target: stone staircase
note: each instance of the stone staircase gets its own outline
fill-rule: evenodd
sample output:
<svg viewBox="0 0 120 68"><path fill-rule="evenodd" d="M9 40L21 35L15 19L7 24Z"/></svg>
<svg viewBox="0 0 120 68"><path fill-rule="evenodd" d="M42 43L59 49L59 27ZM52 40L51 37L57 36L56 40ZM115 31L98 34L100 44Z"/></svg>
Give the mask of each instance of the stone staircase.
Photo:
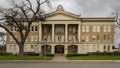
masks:
<svg viewBox="0 0 120 68"><path fill-rule="evenodd" d="M67 59L65 55L63 54L55 54L55 55L52 60L57 61L66 61Z"/></svg>

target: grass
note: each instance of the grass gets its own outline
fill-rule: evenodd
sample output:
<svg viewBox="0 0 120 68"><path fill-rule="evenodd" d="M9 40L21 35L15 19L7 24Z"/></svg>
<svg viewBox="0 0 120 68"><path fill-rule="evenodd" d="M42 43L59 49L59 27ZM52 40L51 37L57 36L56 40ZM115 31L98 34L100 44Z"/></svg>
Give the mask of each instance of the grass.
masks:
<svg viewBox="0 0 120 68"><path fill-rule="evenodd" d="M120 56L73 56L71 57L66 57L70 60L120 60Z"/></svg>
<svg viewBox="0 0 120 68"><path fill-rule="evenodd" d="M16 56L0 56L0 60L51 60L53 58L51 57L47 57L35 56L25 56L21 58L22 57Z"/></svg>

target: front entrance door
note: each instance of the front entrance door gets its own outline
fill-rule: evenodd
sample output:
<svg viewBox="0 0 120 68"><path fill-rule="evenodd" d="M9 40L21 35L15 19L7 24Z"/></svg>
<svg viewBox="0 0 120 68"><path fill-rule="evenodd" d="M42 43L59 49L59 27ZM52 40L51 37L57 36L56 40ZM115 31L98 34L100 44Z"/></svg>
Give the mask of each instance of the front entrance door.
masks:
<svg viewBox="0 0 120 68"><path fill-rule="evenodd" d="M59 45L55 46L55 54L64 54L64 46L62 45Z"/></svg>

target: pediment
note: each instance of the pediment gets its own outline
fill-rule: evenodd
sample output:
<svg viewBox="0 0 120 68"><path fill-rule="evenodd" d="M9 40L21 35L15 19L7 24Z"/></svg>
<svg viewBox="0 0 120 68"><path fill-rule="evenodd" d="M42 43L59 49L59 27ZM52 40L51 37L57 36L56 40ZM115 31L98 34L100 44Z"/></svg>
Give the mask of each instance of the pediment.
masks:
<svg viewBox="0 0 120 68"><path fill-rule="evenodd" d="M79 20L79 16L74 14L63 11L58 11L48 14L47 18L45 19L48 20Z"/></svg>

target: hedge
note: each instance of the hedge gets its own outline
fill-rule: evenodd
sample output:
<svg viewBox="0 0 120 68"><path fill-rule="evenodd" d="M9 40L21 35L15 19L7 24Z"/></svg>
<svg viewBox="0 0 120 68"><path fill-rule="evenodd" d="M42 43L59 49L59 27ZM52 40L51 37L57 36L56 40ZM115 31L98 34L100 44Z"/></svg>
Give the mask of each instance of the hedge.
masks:
<svg viewBox="0 0 120 68"><path fill-rule="evenodd" d="M91 52L93 53L81 54L66 54L66 58L67 57L80 56L114 56L112 55L116 56L120 56L120 52Z"/></svg>
<svg viewBox="0 0 120 68"><path fill-rule="evenodd" d="M77 56L88 56L88 54L66 54L66 57L70 57Z"/></svg>

